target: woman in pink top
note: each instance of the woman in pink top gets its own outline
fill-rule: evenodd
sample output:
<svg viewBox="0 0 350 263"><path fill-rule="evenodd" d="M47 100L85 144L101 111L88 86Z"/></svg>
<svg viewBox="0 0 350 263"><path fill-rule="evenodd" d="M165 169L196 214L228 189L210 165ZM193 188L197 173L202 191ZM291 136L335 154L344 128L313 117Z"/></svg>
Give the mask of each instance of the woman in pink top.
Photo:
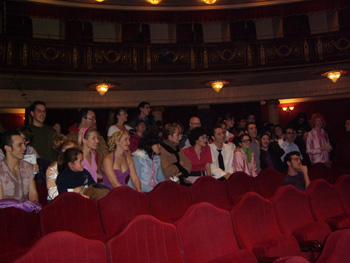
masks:
<svg viewBox="0 0 350 263"><path fill-rule="evenodd" d="M306 142L306 151L309 156L310 160L312 164L320 162L330 165L329 160L329 152L332 151L332 147L330 144L329 139L327 133L322 129L326 126L326 122L322 114L316 113L311 116L310 125L312 129L308 134Z"/></svg>
<svg viewBox="0 0 350 263"><path fill-rule="evenodd" d="M254 154L250 149L250 144L252 140L251 139L249 135L245 134L240 136L239 136L236 141L236 145L237 147L234 153L233 162L233 168L234 172L240 171L244 172L250 176L255 177L257 176L257 171L256 164L254 158Z"/></svg>
<svg viewBox="0 0 350 263"><path fill-rule="evenodd" d="M96 128L94 127L88 127L86 128L81 128L78 134L78 144L81 148L83 152L84 168L85 169L89 172L96 183L97 183L98 179L102 179L102 175L97 173L98 167L98 165L96 160L96 156L97 152L96 153L97 146L99 142L98 137L98 132Z"/></svg>

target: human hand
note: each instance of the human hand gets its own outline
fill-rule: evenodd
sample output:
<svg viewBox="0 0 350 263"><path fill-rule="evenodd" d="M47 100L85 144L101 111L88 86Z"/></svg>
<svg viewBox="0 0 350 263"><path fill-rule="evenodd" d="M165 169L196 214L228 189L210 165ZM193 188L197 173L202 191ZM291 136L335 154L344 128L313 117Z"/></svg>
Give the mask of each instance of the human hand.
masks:
<svg viewBox="0 0 350 263"><path fill-rule="evenodd" d="M224 175L225 179L228 180L230 178L231 174L232 173L226 173L228 174Z"/></svg>
<svg viewBox="0 0 350 263"><path fill-rule="evenodd" d="M33 166L33 170L34 174L38 173L39 172L39 168L38 164L34 164Z"/></svg>
<svg viewBox="0 0 350 263"><path fill-rule="evenodd" d="M303 174L307 174L308 173L308 169L307 166L303 165L300 166L300 170Z"/></svg>

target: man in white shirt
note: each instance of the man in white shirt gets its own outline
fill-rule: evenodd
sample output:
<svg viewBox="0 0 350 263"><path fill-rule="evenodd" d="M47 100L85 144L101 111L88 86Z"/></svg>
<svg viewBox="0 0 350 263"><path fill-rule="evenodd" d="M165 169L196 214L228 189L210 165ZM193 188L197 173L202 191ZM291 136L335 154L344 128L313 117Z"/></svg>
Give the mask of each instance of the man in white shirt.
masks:
<svg viewBox="0 0 350 263"><path fill-rule="evenodd" d="M295 151L299 152L301 160L303 159L298 146L294 143L295 140L297 135L296 128L295 128L291 126L286 128L286 135L284 139L280 139L278 140L279 146L283 149L285 153L284 154L281 158L282 161L284 161L285 156L289 153Z"/></svg>
<svg viewBox="0 0 350 263"><path fill-rule="evenodd" d="M210 166L212 176L217 179L221 181L226 181L230 177L233 172L233 152L232 147L224 143L225 139L225 135L224 131L221 127L221 125L217 125L212 128L212 135L211 137L214 142L210 144L212 159L212 163Z"/></svg>

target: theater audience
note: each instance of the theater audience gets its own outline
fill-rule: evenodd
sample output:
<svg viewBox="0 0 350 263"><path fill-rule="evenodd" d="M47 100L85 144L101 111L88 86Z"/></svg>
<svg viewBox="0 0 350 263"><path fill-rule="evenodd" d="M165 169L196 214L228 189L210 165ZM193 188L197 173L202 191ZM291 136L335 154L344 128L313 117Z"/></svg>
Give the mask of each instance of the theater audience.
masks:
<svg viewBox="0 0 350 263"><path fill-rule="evenodd" d="M306 166L302 165L301 160L300 152L294 151L292 151L285 156L285 163L288 167L288 171L283 183L283 185L293 185L298 189L302 191L306 189L310 182L308 175L308 170Z"/></svg>
<svg viewBox="0 0 350 263"><path fill-rule="evenodd" d="M282 126L279 124L275 125L274 127L272 136L275 141L282 140L285 138L285 134L284 134Z"/></svg>
<svg viewBox="0 0 350 263"><path fill-rule="evenodd" d="M255 123L256 119L254 114L249 114L247 117L247 123Z"/></svg>
<svg viewBox="0 0 350 263"><path fill-rule="evenodd" d="M129 177L135 187L136 190L140 192L141 190L140 181L137 175L134 164L133 159L131 155L126 153L131 149L129 148L130 142L130 136L128 131L124 130L114 133L108 140L108 145L110 153L104 157L102 165L103 175L103 183L111 189L116 187L123 186L127 186L127 181Z"/></svg>
<svg viewBox="0 0 350 263"><path fill-rule="evenodd" d="M66 192L73 192L83 194L84 190L90 185L92 185L95 183L89 172L84 168L83 151L77 148L71 148L66 150L62 158L59 159L58 166L58 171L59 173L56 180L56 183L59 194Z"/></svg>
<svg viewBox="0 0 350 263"><path fill-rule="evenodd" d="M151 113L151 107L149 102L143 101L138 106L138 113L136 117L129 121L129 125L134 128L136 127L136 123L141 120L143 120L146 124L147 129L146 127L147 132L149 132L155 130L157 127L155 123L154 117Z"/></svg>
<svg viewBox="0 0 350 263"><path fill-rule="evenodd" d="M121 107L114 110L114 115L116 119L116 123L109 127L107 136L110 138L114 132L124 130L130 130L133 128L127 124L127 119L128 115L126 111L126 108Z"/></svg>
<svg viewBox="0 0 350 263"><path fill-rule="evenodd" d="M13 130L4 132L1 137L1 149L5 154L5 158L0 161L0 199L10 198L27 201L38 201L38 194L37 192L34 178L33 165L23 160L26 149L25 140L21 136L17 130Z"/></svg>
<svg viewBox="0 0 350 263"><path fill-rule="evenodd" d="M191 163L186 156L183 151L179 146L179 141L181 137L181 133L178 124L174 123L169 123L165 125L162 136L164 137L161 143L161 163L162 171L164 175L166 180L172 180L176 182L180 182L180 184L185 185L189 184L184 180L189 176L192 167Z"/></svg>
<svg viewBox="0 0 350 263"><path fill-rule="evenodd" d="M242 171L249 175L249 176L256 177L258 173L254 157L254 153L255 152L251 151L250 146L252 141L249 135L245 134L240 136L236 139L236 145L237 147L234 153L233 160L233 168L234 172Z"/></svg>
<svg viewBox="0 0 350 263"><path fill-rule="evenodd" d="M55 123L53 126L53 127L56 131L57 135L58 136L62 134L61 131L61 125L59 123Z"/></svg>
<svg viewBox="0 0 350 263"><path fill-rule="evenodd" d="M212 163L211 152L210 148L207 144L208 138L204 129L198 127L191 130L189 136L189 141L192 146L183 150L186 156L190 161L192 165L191 172L187 180L193 183L201 176L206 175L211 175L210 164Z"/></svg>
<svg viewBox="0 0 350 263"><path fill-rule="evenodd" d="M199 118L194 116L190 118L189 123L189 127L187 131L183 133L182 137L180 140L180 145L179 143L180 148L184 149L190 147L191 145L189 139L189 137L190 131L194 129L194 128L201 127L201 122Z"/></svg>
<svg viewBox="0 0 350 263"><path fill-rule="evenodd" d="M281 156L285 153L284 152L280 147L277 142L273 141L271 141L270 136L269 134L265 133L259 135L260 141L260 161L261 169L265 168L270 167L278 171L283 172L284 168L284 164L281 160Z"/></svg>
<svg viewBox="0 0 350 263"><path fill-rule="evenodd" d="M323 128L326 126L326 122L323 116L318 113L312 115L310 122L312 129L308 134L306 144L306 151L309 156L310 160L312 164L320 162L330 166L329 152L332 151L332 147L329 141L328 135Z"/></svg>
<svg viewBox="0 0 350 263"><path fill-rule="evenodd" d="M229 146L233 147L233 151L235 148L233 141L234 139L234 135L228 131L228 128L226 122L222 121L220 122L218 122L221 126L225 135L225 143L231 145Z"/></svg>
<svg viewBox="0 0 350 263"><path fill-rule="evenodd" d="M133 159L135 167L136 172L139 178L141 184L141 188L142 192L149 192L159 183L165 180L164 176L161 169L160 148L160 143L161 139L156 133L151 133L144 136L141 140L139 144L139 148L133 153ZM128 185L135 189L135 187L129 179Z"/></svg>
<svg viewBox="0 0 350 263"><path fill-rule="evenodd" d="M146 130L146 124L143 120L139 120L136 125L135 128L135 133L132 133L130 137L130 150L131 152L135 152L138 149L139 143L144 134Z"/></svg>
<svg viewBox="0 0 350 263"><path fill-rule="evenodd" d="M300 157L301 159L303 158L300 152L299 148L294 142L296 138L296 131L295 127L291 126L287 126L286 129L286 135L284 139L282 139L278 140L278 143L281 148L282 149L284 150L284 154L281 158L282 161L284 161L284 157L290 152L292 152L296 151L300 153Z"/></svg>
<svg viewBox="0 0 350 263"><path fill-rule="evenodd" d="M232 136L237 136L238 134L238 133L234 128L235 121L234 120L234 116L230 113L226 113L221 119L226 123L228 132L232 134L234 135ZM227 133L226 136L227 137L229 137ZM222 120L218 120L220 121Z"/></svg>
<svg viewBox="0 0 350 263"><path fill-rule="evenodd" d="M237 128L236 129L238 133L237 136L239 136L243 134L245 132L247 123L246 118L243 118L241 117L238 122L237 124Z"/></svg>
<svg viewBox="0 0 350 263"><path fill-rule="evenodd" d="M248 134L251 139L250 148L251 152L255 153L254 154L254 159L258 173L260 173L261 169L260 164L260 145L258 139L257 141L258 130L257 132L257 127L255 123L247 123L246 129L245 133Z"/></svg>

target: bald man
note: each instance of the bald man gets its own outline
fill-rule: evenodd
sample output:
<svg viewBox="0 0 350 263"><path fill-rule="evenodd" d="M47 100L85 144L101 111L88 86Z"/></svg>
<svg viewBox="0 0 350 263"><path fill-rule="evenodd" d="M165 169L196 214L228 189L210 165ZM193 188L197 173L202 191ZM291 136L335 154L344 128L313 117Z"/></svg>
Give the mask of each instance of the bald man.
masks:
<svg viewBox="0 0 350 263"><path fill-rule="evenodd" d="M182 139L180 141L180 145L179 143L180 148L184 149L189 147L191 146L188 138L189 136L190 131L197 127L201 127L201 122L199 118L194 116L190 118L189 123L189 128L183 135Z"/></svg>

